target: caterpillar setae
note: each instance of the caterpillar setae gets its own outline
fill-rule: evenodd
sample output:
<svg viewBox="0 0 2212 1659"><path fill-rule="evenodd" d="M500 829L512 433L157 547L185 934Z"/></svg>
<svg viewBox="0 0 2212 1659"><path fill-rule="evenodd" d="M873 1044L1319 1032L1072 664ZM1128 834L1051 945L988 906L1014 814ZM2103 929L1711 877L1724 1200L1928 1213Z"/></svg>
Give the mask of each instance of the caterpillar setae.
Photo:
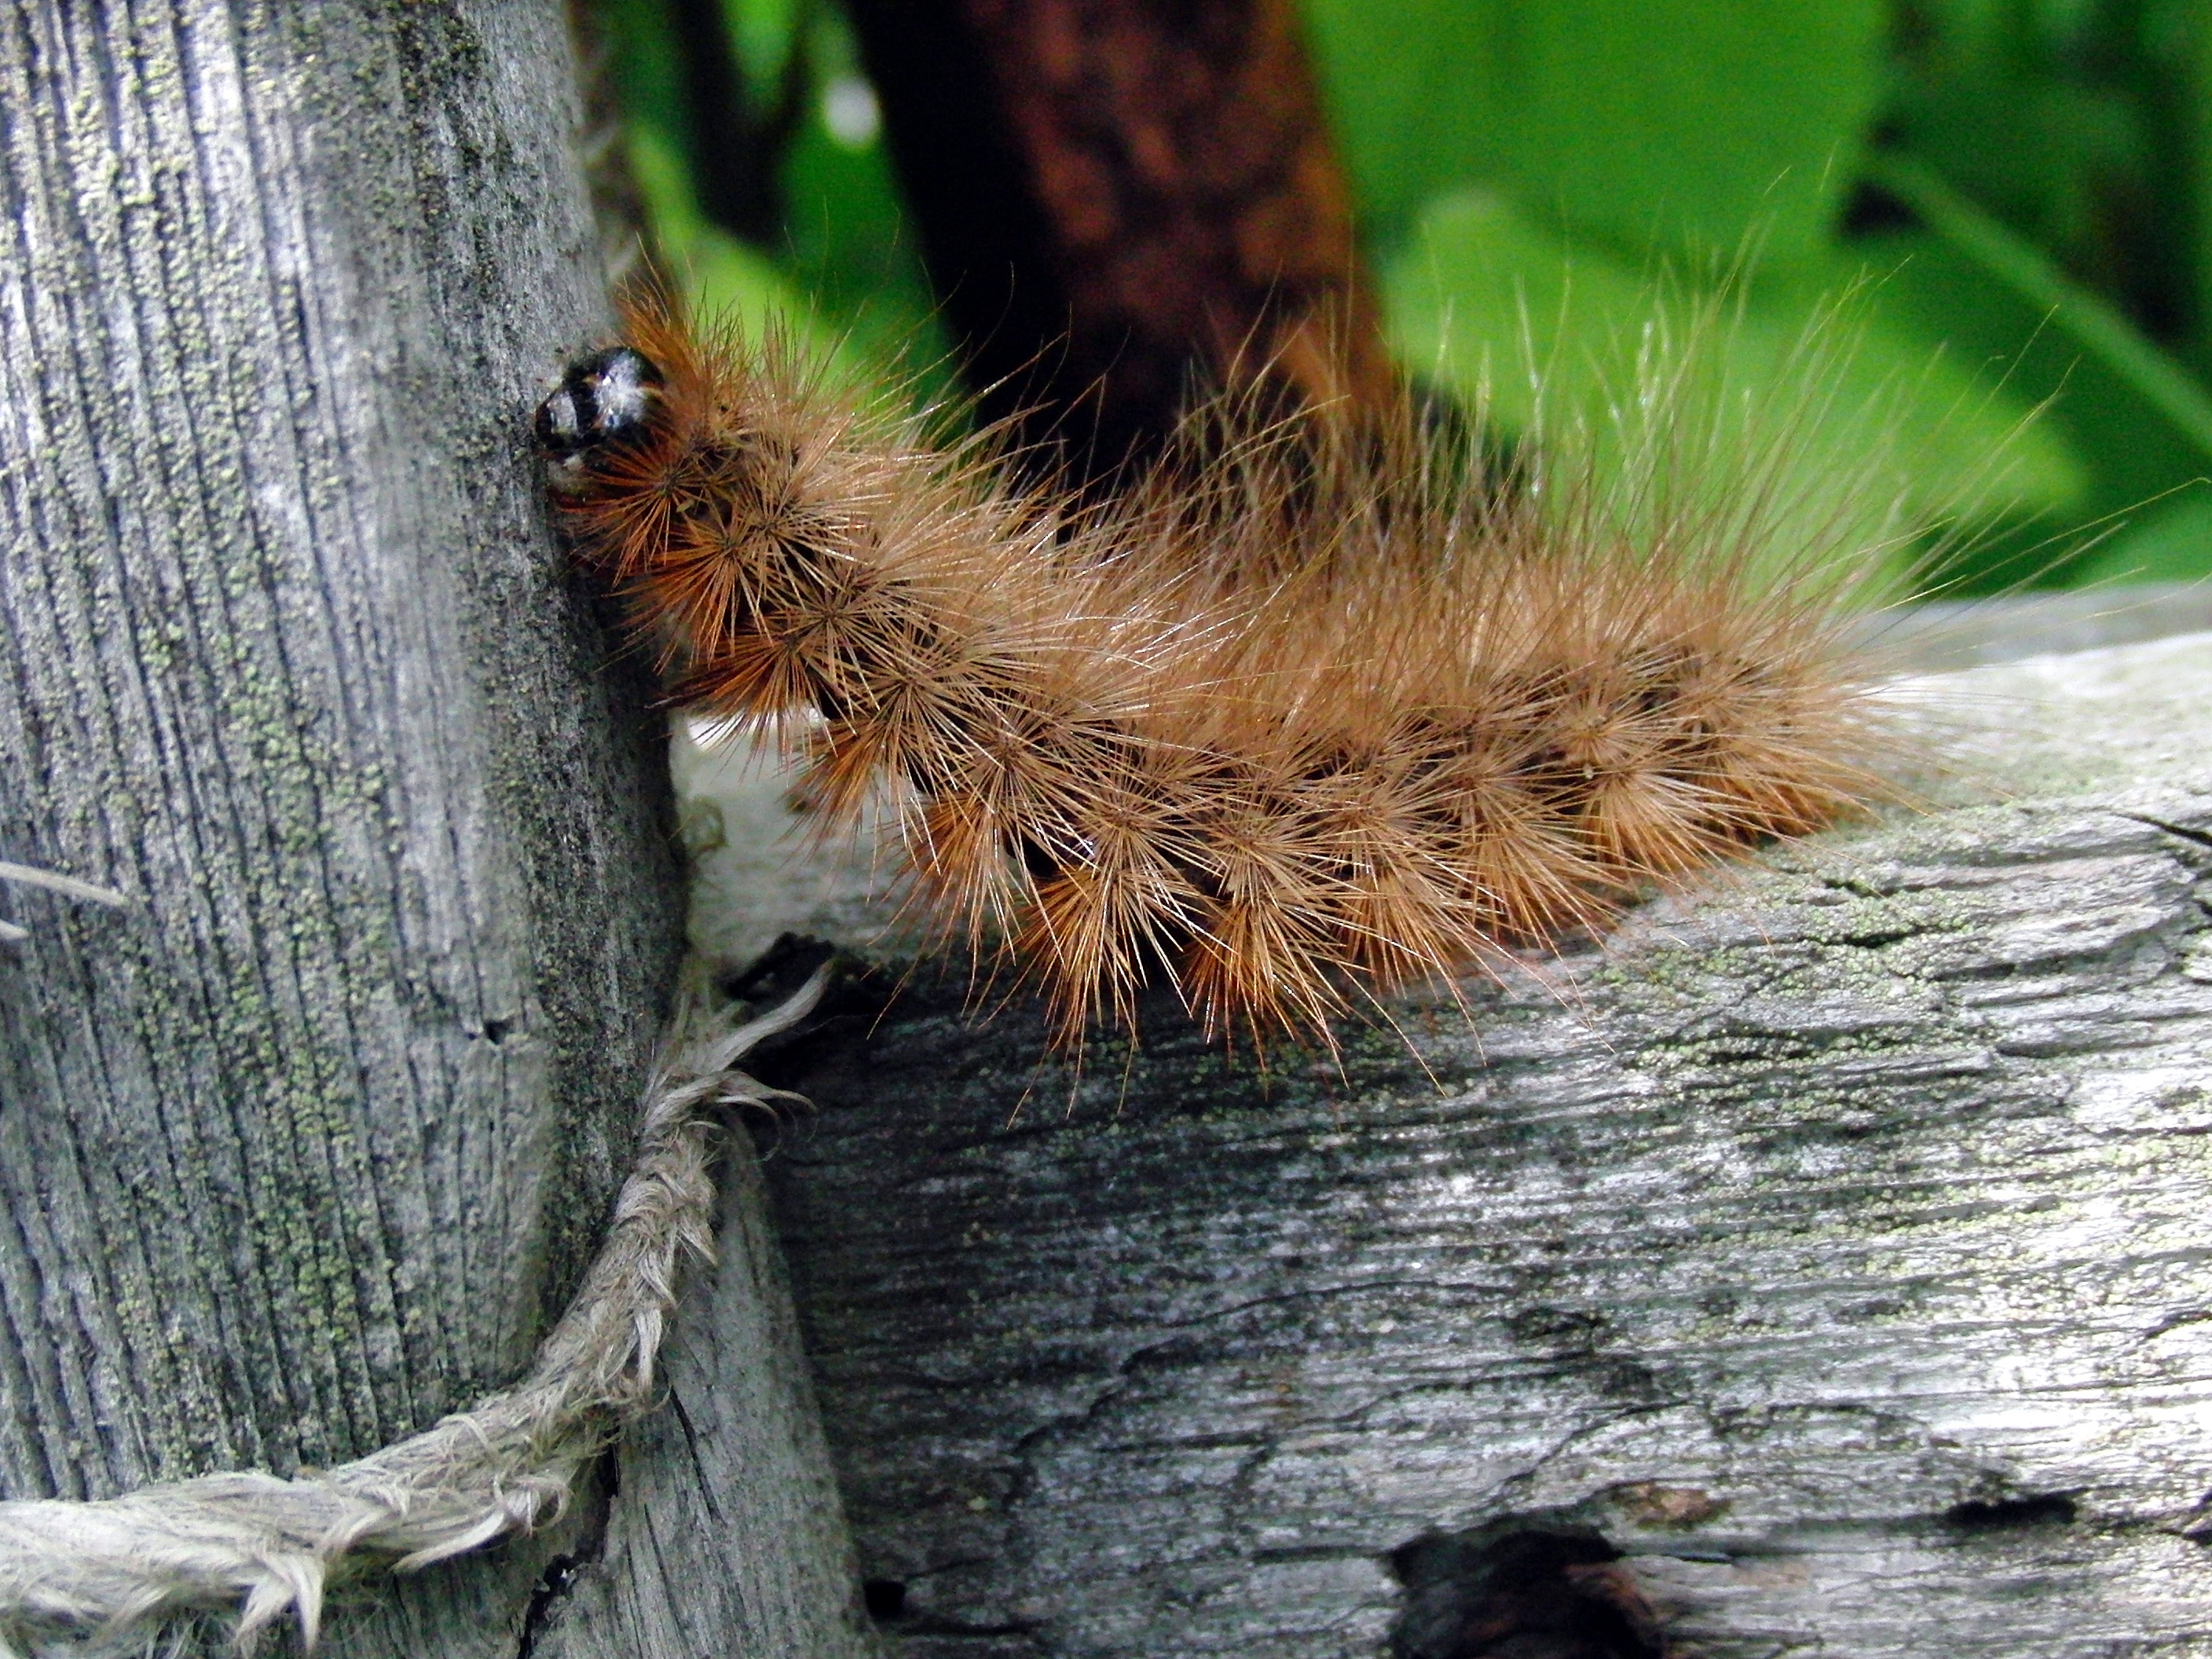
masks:
<svg viewBox="0 0 2212 1659"><path fill-rule="evenodd" d="M574 364L536 420L573 545L615 586L679 707L767 728L804 764L803 793L836 825L887 791L912 878L935 922L1041 986L1063 1046L1099 1026L1133 1027L1140 988L1164 978L1212 1038L1329 1040L1331 1019L1393 987L1498 966L1516 946L1605 920L1644 888L1853 811L1869 794L1869 706L1839 647L1840 580L1808 548L1774 546L1792 522L1772 478L1723 489L1662 455L1626 494L1531 447L1504 459L1412 406L1385 420L1266 422L1231 401L1195 419L1169 455L1107 504L1022 482L986 439L934 442L927 419L835 386L787 345L686 325L659 304L633 310L623 343Z"/></svg>

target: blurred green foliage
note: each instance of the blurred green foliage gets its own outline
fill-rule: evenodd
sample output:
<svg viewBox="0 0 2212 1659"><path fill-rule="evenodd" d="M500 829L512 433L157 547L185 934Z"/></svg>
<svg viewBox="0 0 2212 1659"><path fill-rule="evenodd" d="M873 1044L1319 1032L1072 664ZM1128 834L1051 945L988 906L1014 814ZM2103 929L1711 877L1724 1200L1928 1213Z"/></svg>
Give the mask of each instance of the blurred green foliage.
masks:
<svg viewBox="0 0 2212 1659"><path fill-rule="evenodd" d="M1882 20L1875 1L1594 3L1579 0L1307 0L1316 57L1372 238L1397 242L1438 197L1472 185L1499 191L1534 217L1574 229L1634 260L1656 239L1732 249L1755 229L1766 258L1802 258L1821 246L1849 179L1850 150L1875 113Z"/></svg>
<svg viewBox="0 0 2212 1659"><path fill-rule="evenodd" d="M1413 374L1474 397L1509 431L1540 417L1528 369L1540 367L1552 410L1604 399L1657 308L1688 314L1722 288L1731 296L1727 373L1756 398L1801 396L1805 329L1847 292L1850 349L1829 351L1814 449L1863 449L1875 410L1923 513L1969 512L1978 528L1940 578L1955 592L2212 573L2212 0L1305 0L1317 69L1338 131L1393 339ZM747 243L708 222L685 162L691 131L673 0L602 0L634 161L664 252L709 302L795 318L826 352L921 368L942 356L928 295L848 35L830 0L721 0L757 129L775 137L776 228Z"/></svg>
<svg viewBox="0 0 2212 1659"><path fill-rule="evenodd" d="M775 125L767 96L792 95L802 105L773 156L780 224L767 241L745 241L706 217L692 177L693 127L678 33L665 0L601 0L596 9L624 116L629 157L661 258L676 267L668 274L708 312L732 311L748 320L777 319L823 355L935 383L945 373L945 345L934 326L933 302L878 132L865 118L872 108L849 35L836 11L806 0L727 0L721 9L755 125ZM841 98L860 110L836 119Z"/></svg>

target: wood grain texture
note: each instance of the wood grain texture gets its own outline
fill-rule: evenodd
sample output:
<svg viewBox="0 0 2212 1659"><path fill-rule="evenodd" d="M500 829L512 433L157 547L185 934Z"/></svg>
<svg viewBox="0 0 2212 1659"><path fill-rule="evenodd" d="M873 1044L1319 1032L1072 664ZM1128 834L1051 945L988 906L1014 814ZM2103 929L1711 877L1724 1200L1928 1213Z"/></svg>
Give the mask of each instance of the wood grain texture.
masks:
<svg viewBox="0 0 2212 1659"><path fill-rule="evenodd" d="M760 1173L744 1139L723 1174L725 1212L717 1237L718 1269L687 1289L664 1368L667 1402L624 1441L615 1472L617 1485L595 1560L570 1580L565 1604L530 1650L536 1659L599 1659L610 1655L653 1656L653 1659L722 1659L732 1655L834 1659L876 1652L874 1637L854 1596L853 1553L801 1351L787 1278L767 1216Z"/></svg>
<svg viewBox="0 0 2212 1659"><path fill-rule="evenodd" d="M119 915L9 890L0 903L33 937L0 958L0 1467L8 1495L94 1496L226 1466L291 1471L368 1452L515 1376L602 1225L680 950L682 898L659 724L550 540L526 415L553 374L607 327L598 251L570 144L578 110L558 3L223 5L197 0L64 8L24 0L0 17L0 855L111 883L134 900ZM738 1272L692 1298L728 1305L718 1370L681 1384L692 1418L777 1395L786 1408L710 1471L665 1441L623 1453L623 1492L721 1479L712 1549L745 1553L746 1616L713 1601L697 1650L813 1656L851 1651L850 1586L832 1510L793 1530L784 1509L822 1492L818 1437L771 1297L775 1279L738 1252ZM575 1529L392 1584L338 1612L325 1653L508 1654L550 1628L538 1575ZM647 1624L698 1599L695 1560L625 1577L613 1600ZM605 1535L628 1523L615 1492Z"/></svg>
<svg viewBox="0 0 2212 1659"><path fill-rule="evenodd" d="M1784 1654L2054 1656L2212 1653L2212 636L2201 635L1922 682L1907 696L1961 763L1929 787L1966 804L1783 850L1696 900L1647 908L1611 945L1545 961L1522 982L1394 1006L1398 1026L1351 1036L1344 1070L1285 1062L1266 1079L1208 1050L1164 1011L1144 1054L1097 1056L1085 1082L1036 1066L1042 1029L1018 1008L979 1030L958 1013L957 988L917 984L870 1036L826 1034L785 1062L817 1109L783 1132L770 1178L865 1574L905 1591L892 1650L932 1659L1122 1655L1376 1656L1405 1605L1386 1557L1421 1535L1531 1516L1596 1528L1682 1650L1726 1659Z"/></svg>

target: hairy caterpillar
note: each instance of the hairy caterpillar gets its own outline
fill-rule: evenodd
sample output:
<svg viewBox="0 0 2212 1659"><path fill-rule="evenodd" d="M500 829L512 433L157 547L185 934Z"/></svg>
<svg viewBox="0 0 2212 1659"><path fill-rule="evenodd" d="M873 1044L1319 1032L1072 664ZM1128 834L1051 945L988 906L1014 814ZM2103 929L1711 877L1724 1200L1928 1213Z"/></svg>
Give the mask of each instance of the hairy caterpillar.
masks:
<svg viewBox="0 0 2212 1659"><path fill-rule="evenodd" d="M1063 1044L1099 1024L1133 1025L1139 988L1164 975L1212 1036L1317 1038L1360 996L1496 963L1515 945L1608 917L1640 889L1850 811L1866 796L1869 720L1838 647L1838 581L1808 548L1779 549L1772 481L1719 490L1662 457L1627 501L1536 454L1500 467L1408 408L1393 420L1273 425L1218 407L1121 497L1103 506L1016 483L985 439L934 444L921 418L837 392L783 345L686 325L657 306L634 311L624 344L576 363L537 416L561 517L576 548L616 586L680 705L734 722L766 722L805 764L805 791L831 823L850 823L878 787L888 787L915 883L944 930L1010 958L1045 991Z"/></svg>

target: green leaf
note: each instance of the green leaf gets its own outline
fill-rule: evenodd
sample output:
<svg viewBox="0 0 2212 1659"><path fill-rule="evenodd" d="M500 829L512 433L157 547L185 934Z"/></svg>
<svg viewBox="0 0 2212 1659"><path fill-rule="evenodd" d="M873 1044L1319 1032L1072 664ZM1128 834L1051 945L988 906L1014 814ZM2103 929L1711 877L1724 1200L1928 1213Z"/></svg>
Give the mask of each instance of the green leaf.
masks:
<svg viewBox="0 0 2212 1659"><path fill-rule="evenodd" d="M1562 238L1530 221L1499 193L1468 190L1446 197L1425 213L1409 245L1386 265L1382 283L1385 313L1399 356L1413 374L1468 397L1481 396L1491 416L1511 431L1534 426L1544 396L1583 404L1603 394L1607 368L1654 309L1653 284L1602 250L1573 253Z"/></svg>
<svg viewBox="0 0 2212 1659"><path fill-rule="evenodd" d="M941 356L945 345L935 319L934 301L880 139L855 146L830 134L817 105L795 137L782 173L787 214L782 260L795 282L842 325L879 351L928 357Z"/></svg>
<svg viewBox="0 0 2212 1659"><path fill-rule="evenodd" d="M2144 396L2142 390L2100 357L2089 355L2042 309L1961 251L1925 231L1869 239L1855 250L1887 273L1881 283L1882 314L1901 331L1946 343L1949 354L2002 379L2018 401L2048 401L2047 422L2085 463L2087 487L2068 518L2045 526L2039 539L2100 535L2117 515L2126 515L2207 471L2205 458ZM2053 544L2036 554L2011 560L2011 573L1994 571L1989 587L2041 569L2064 549Z"/></svg>
<svg viewBox="0 0 2212 1659"><path fill-rule="evenodd" d="M2203 461L2212 462L2212 398L2198 381L2142 335L2114 306L2069 279L2031 244L1954 191L1929 170L1901 155L1881 155L1869 160L1870 176L1909 205L1933 233L1995 280L2042 312L2088 356L2126 384L2178 434L2196 447Z"/></svg>
<svg viewBox="0 0 2212 1659"><path fill-rule="evenodd" d="M1317 63L1370 231L1386 244L1405 231L1425 203L1453 186L1486 183L1581 233L1641 249L1656 234L1668 241L1734 250L1755 237L1771 257L1817 256L1875 104L1885 9L1875 0L1306 0Z"/></svg>
<svg viewBox="0 0 2212 1659"><path fill-rule="evenodd" d="M793 51L799 46L805 7L802 0L721 0L724 16L744 75L750 100L757 107L771 97Z"/></svg>
<svg viewBox="0 0 2212 1659"><path fill-rule="evenodd" d="M2028 419L2030 406L1887 323L1878 291L1835 305L1797 285L1688 282L1656 268L1639 270L1599 250L1578 249L1492 192L1462 192L1435 203L1383 277L1385 311L1403 362L1471 403L1508 434L1632 427L1656 357L1679 356L1670 416L1703 424L1686 435L1721 489L1732 466L1744 488L1786 471L1785 489L1822 514L1859 514L1861 538L1897 536L1884 516L1900 496L1913 520L1924 526L1966 515L1981 520L2063 508L2081 494L2081 470L2059 434ZM1865 495L1854 505L1837 492Z"/></svg>
<svg viewBox="0 0 2212 1659"><path fill-rule="evenodd" d="M1504 72L1507 6L1499 0L1402 0L1378 5L1365 0L1305 0L1309 30L1320 80L1369 233L1387 240L1405 231L1425 201L1445 187L1494 179L1507 87Z"/></svg>
<svg viewBox="0 0 2212 1659"><path fill-rule="evenodd" d="M2076 586L2143 581L2196 581L2212 576L2212 488L2202 480L2126 521L2074 568L2071 578Z"/></svg>
<svg viewBox="0 0 2212 1659"><path fill-rule="evenodd" d="M675 127L659 118L648 82L674 74L671 47L652 8L629 0L613 15L632 30L619 44L641 87L642 111L633 112L625 128L631 168L668 278L702 313L733 313L756 331L775 319L813 354L878 383L908 385L918 399L939 399L951 386L946 349L879 142L842 143L829 133L817 100L803 119L784 166L788 216L782 247L767 251L725 234L707 222L699 207ZM804 43L822 77L851 73L850 40L834 20L818 19Z"/></svg>
<svg viewBox="0 0 2212 1659"><path fill-rule="evenodd" d="M642 124L673 141L689 117L682 88L680 52L659 0L593 0L594 25L605 41L610 55L609 70L619 98L625 129L634 131Z"/></svg>
<svg viewBox="0 0 2212 1659"><path fill-rule="evenodd" d="M734 317L756 337L772 327L784 329L808 355L855 374L881 373L884 366L811 295L766 255L708 224L698 210L675 146L648 127L638 126L629 132L629 160L664 258L671 264L666 277L693 313L703 317Z"/></svg>

